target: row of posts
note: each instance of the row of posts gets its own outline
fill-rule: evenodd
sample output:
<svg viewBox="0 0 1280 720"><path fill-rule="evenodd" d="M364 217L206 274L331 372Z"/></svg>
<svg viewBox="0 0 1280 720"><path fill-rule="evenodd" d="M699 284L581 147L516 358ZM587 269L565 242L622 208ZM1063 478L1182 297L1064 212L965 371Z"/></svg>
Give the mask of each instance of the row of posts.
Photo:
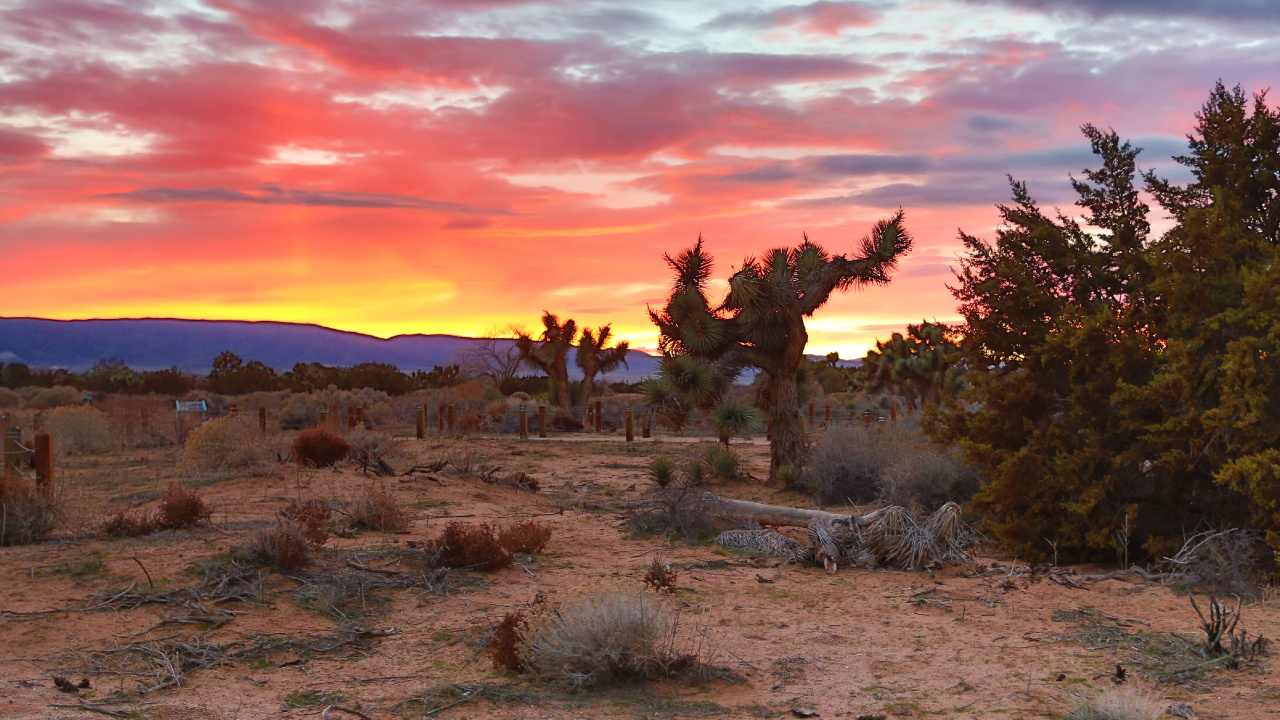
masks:
<svg viewBox="0 0 1280 720"><path fill-rule="evenodd" d="M440 404L437 410L437 432L453 434L455 427L455 405ZM587 425L593 427L595 432L601 432L603 428L603 415L601 402L597 401L594 406L588 405ZM416 406L416 439L425 439L427 420L427 412L424 406ZM529 439L528 421L528 410L526 405L522 404L518 408L519 435L520 439ZM538 405L538 433L540 438L546 438L548 434L547 405ZM627 442L634 442L634 413L632 407L627 407L625 414L625 437ZM642 429L644 438L650 437L650 428L646 423Z"/></svg>

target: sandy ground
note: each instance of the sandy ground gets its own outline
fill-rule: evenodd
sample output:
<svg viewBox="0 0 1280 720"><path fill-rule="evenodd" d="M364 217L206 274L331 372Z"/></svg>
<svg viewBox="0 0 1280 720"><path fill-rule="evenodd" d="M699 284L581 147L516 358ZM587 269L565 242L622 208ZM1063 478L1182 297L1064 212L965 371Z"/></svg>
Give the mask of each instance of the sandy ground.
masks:
<svg viewBox="0 0 1280 720"><path fill-rule="evenodd" d="M709 544L668 544L661 538L632 538L621 510L653 488L644 469L654 456L693 457L699 443L643 443L440 438L417 441L405 438L390 459L398 469L469 450L479 462L528 473L541 481L541 493L525 493L451 471L379 480L348 469L307 472L282 467L274 476L220 479L199 488L216 509L213 526L131 539L96 539L90 531L110 512L148 501L179 476L176 448L151 448L64 459L58 466L70 524L56 540L0 552L0 718L101 718L99 713L56 705L101 704L123 695L131 701L108 708L128 718L318 718L327 703L357 708L371 718L418 717L454 702L431 718L793 717L792 709L811 709L824 718L883 713L890 717L1061 718L1070 706L1066 692L1110 687L1117 661L1129 668L1127 685L1153 690L1168 703L1189 703L1201 718L1270 718L1280 715L1280 686L1266 657L1256 667L1185 675L1182 684L1156 684L1141 675L1143 665L1175 669L1196 660L1159 656L1154 638L1202 636L1186 595L1136 579L1106 580L1075 589L1045 581L1003 583L1000 575L974 577L973 566L955 566L933 573L841 569L837 574L738 555ZM291 653L194 672L177 688L129 696L149 678L87 659L87 653L149 639L182 638L202 632L201 626L171 623L147 630L176 610L161 606L84 611L94 596L137 586L175 589L196 582L189 565L242 544L290 499L345 498L372 482L383 482L416 518L407 534L368 533L329 541L330 554L428 541L452 518L500 525L530 517L555 529L548 550L526 564L490 573L473 573L445 597L399 589L359 620L367 628L387 632L365 648L301 656ZM718 674L698 682L685 678L572 693L493 669L482 647L491 626L539 593L558 600L617 586L640 588L639 577L657 554L678 570L677 589L668 600L691 628L706 633ZM298 637L335 632L338 620L298 606L292 580L273 574L265 580L271 604L228 603L240 615L206 637L217 644L271 633ZM811 507L810 500L748 478L709 487L729 497ZM1246 606L1242 626L1269 637L1280 635L1280 610L1272 600ZM767 446L746 443L734 446L756 478L766 475ZM55 674L92 686L73 695L54 688ZM980 551L981 566L1016 564L1016 559Z"/></svg>

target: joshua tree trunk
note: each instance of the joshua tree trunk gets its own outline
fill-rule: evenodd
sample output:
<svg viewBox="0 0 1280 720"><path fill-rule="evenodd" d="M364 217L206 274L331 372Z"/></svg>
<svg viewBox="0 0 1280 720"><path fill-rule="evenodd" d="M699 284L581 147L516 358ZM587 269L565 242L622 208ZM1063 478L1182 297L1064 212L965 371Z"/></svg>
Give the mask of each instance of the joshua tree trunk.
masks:
<svg viewBox="0 0 1280 720"><path fill-rule="evenodd" d="M780 467L789 465L799 471L803 461L804 445L803 425L799 409L796 369L782 369L767 373L767 383L769 402L769 416L772 427L772 438L770 450L770 478L775 478Z"/></svg>

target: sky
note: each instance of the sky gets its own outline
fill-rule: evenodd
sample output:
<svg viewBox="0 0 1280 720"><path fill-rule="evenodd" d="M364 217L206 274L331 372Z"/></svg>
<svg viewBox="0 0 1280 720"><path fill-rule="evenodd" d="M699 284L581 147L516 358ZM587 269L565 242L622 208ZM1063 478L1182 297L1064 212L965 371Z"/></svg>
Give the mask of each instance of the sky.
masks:
<svg viewBox="0 0 1280 720"><path fill-rule="evenodd" d="M1175 179L1186 179L1170 157L1183 151L1197 111L1218 79L1253 93L1280 80L1280 1L1250 0L896 0L788 2L524 0L0 0L0 315L56 318L165 317L306 322L383 336L417 332L474 335L515 324L537 329L543 309L592 327L607 323L634 346L654 347L656 335L644 308L663 305L672 276L663 259L702 238L717 261L714 292L744 258L809 238L835 254L852 253L872 223L902 208L917 244L889 284L835 297L809 321L810 352L854 357L908 322L956 320L952 272L961 249L957 231L993 238L1012 174L1046 207L1074 213L1069 176L1096 165L1078 128L1086 122L1113 129L1144 150L1138 163Z"/></svg>

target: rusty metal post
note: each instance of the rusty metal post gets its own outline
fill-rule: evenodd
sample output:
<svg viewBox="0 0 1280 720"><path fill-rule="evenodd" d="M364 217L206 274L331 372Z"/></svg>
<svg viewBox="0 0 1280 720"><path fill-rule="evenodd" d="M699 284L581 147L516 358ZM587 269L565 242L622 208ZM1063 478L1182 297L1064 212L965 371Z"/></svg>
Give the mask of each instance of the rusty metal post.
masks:
<svg viewBox="0 0 1280 720"><path fill-rule="evenodd" d="M330 408L329 420L335 428L341 423L341 417L339 413L340 407L334 403Z"/></svg>
<svg viewBox="0 0 1280 720"><path fill-rule="evenodd" d="M830 405L824 405L824 427L830 427L831 423L831 409Z"/></svg>
<svg viewBox="0 0 1280 720"><path fill-rule="evenodd" d="M808 416L809 428L812 429L814 425L815 421L815 403L811 401L808 405Z"/></svg>
<svg viewBox="0 0 1280 720"><path fill-rule="evenodd" d="M544 405L539 405L539 438L546 438L548 433L547 420L547 407Z"/></svg>
<svg viewBox="0 0 1280 720"><path fill-rule="evenodd" d="M350 429L354 428L356 424L355 417L355 410L353 406L347 406L346 411L346 420L347 428Z"/></svg>
<svg viewBox="0 0 1280 720"><path fill-rule="evenodd" d="M526 406L522 403L519 407L519 436L521 440L528 440L528 416Z"/></svg>
<svg viewBox="0 0 1280 720"><path fill-rule="evenodd" d="M625 436L626 442L634 442L634 428L633 411L632 407L628 406L625 413Z"/></svg>
<svg viewBox="0 0 1280 720"><path fill-rule="evenodd" d="M437 423L437 428L439 433L443 434L445 430L446 407L443 403L438 406Z"/></svg>
<svg viewBox="0 0 1280 720"><path fill-rule="evenodd" d="M890 420L896 422L898 416L896 404L891 404L889 410L890 408Z"/></svg>
<svg viewBox="0 0 1280 720"><path fill-rule="evenodd" d="M238 406L235 404L231 404L229 408L229 415L233 417L238 416Z"/></svg>
<svg viewBox="0 0 1280 720"><path fill-rule="evenodd" d="M594 406L595 412L594 429L597 433L602 431L602 401L596 400Z"/></svg>
<svg viewBox="0 0 1280 720"><path fill-rule="evenodd" d="M261 432L265 433L267 428L266 424L267 418L267 412L265 407L258 407L258 420Z"/></svg>
<svg viewBox="0 0 1280 720"><path fill-rule="evenodd" d="M48 433L40 432L34 436L34 465L36 473L36 481L38 490L47 498L51 497L53 492L54 473L52 443L52 438Z"/></svg>
<svg viewBox="0 0 1280 720"><path fill-rule="evenodd" d="M424 439L425 435L425 411L423 406L420 405L416 407L416 438L420 440Z"/></svg>
<svg viewBox="0 0 1280 720"><path fill-rule="evenodd" d="M652 420L650 412L646 410L642 423L642 438L647 439L651 438L652 430L652 425L651 427Z"/></svg>
<svg viewBox="0 0 1280 720"><path fill-rule="evenodd" d="M447 406L447 430L452 435L455 431L455 407L452 403Z"/></svg>

